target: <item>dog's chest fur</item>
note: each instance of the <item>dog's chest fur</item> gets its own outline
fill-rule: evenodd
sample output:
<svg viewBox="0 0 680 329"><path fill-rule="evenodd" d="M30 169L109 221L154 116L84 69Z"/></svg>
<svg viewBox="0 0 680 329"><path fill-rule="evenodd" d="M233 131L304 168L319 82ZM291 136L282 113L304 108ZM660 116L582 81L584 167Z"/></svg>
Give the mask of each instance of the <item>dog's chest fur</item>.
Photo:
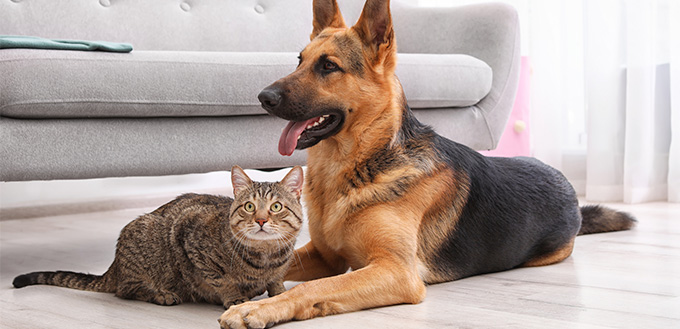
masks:
<svg viewBox="0 0 680 329"><path fill-rule="evenodd" d="M336 163L328 163L324 165L316 165L308 162L307 183L304 194L308 209L309 225L310 233L313 237L314 241L321 241L325 242L326 246L338 254L342 255L346 227L345 223L348 217L348 209L351 203L348 195L343 192L343 187L347 184L341 181L342 174L338 174L342 170Z"/></svg>

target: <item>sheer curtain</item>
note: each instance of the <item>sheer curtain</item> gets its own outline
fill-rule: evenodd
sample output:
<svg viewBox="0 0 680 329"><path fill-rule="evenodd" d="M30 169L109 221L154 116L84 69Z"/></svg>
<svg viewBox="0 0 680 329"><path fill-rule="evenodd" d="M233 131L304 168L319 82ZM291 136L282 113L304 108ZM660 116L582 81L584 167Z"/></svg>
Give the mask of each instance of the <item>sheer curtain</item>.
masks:
<svg viewBox="0 0 680 329"><path fill-rule="evenodd" d="M561 0L529 0L529 31L523 35L530 38L529 54L533 64L532 95L532 134L534 155L565 172L579 192L583 193L588 201L607 202L623 201L629 203L656 201L680 202L680 3L674 0L609 0L587 1Z"/></svg>
<svg viewBox="0 0 680 329"><path fill-rule="evenodd" d="M680 182L678 178L680 167L680 127L678 123L680 95L678 91L678 61L677 44L679 39L677 22L680 18L677 1L671 0L610 0L584 2L585 41L586 101L588 115L587 134L586 199L594 201L622 201L630 203L664 200L680 202Z"/></svg>

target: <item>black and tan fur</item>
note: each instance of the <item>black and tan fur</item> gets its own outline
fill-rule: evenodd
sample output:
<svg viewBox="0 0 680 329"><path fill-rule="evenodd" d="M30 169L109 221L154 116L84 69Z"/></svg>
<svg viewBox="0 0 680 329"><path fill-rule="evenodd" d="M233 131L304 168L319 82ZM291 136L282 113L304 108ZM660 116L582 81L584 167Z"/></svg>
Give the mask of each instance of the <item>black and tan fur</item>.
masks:
<svg viewBox="0 0 680 329"><path fill-rule="evenodd" d="M401 303L419 303L425 296L425 285L524 266L555 264L569 256L581 227L588 233L628 229L634 222L629 215L601 207L579 208L573 188L560 172L536 160L521 158L487 158L467 147L442 137L416 119L408 107L400 84L394 74L396 63L396 44L387 0L368 0L358 21L353 27L347 28L334 0L315 0L313 31L310 44L300 53L300 64L294 72L264 89L258 96L264 108L272 114L290 121L279 140L279 152L288 156L294 149L308 149L305 195L311 241L296 252L301 261L292 266L285 279L305 282L274 298L242 304L227 310L219 320L223 328L262 328L272 324Z"/></svg>
<svg viewBox="0 0 680 329"><path fill-rule="evenodd" d="M46 284L90 291L114 293L117 297L146 301L161 305L174 305L184 302L206 302L223 305L227 308L246 301L267 291L271 297L284 292L283 278L291 263L295 241L302 224L302 209L299 201L303 178L302 168L296 166L280 183L254 182L238 167L233 167L232 172L235 199L211 195L185 194L149 213L139 217L124 227L119 237L114 262L102 276L71 272L35 272L18 276L13 283L16 288L37 284Z"/></svg>

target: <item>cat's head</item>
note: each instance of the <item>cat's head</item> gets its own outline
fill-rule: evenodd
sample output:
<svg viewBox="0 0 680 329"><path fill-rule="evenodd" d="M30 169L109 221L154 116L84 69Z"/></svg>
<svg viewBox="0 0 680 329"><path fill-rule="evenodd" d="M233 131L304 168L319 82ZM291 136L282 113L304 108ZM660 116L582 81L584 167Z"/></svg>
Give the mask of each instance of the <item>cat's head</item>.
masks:
<svg viewBox="0 0 680 329"><path fill-rule="evenodd" d="M231 171L231 177L234 190L234 202L231 208L230 226L232 231L237 239L244 239L244 243L259 241L278 241L289 242L294 241L302 225L302 207L300 203L300 199L303 183L303 169L299 166L294 167L280 182L253 182L240 167L234 166Z"/></svg>

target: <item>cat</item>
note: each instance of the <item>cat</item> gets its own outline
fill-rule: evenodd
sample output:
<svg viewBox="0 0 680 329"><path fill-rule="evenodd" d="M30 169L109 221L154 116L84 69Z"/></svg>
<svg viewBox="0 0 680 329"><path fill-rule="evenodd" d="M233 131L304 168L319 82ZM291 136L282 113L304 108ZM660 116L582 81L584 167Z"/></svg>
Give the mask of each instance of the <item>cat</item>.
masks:
<svg viewBox="0 0 680 329"><path fill-rule="evenodd" d="M222 305L226 308L246 301L267 291L270 297L284 292L283 278L291 263L295 242L303 221L300 197L304 178L302 168L296 165L280 182L253 182L239 166L233 166L231 173L235 199L214 195L184 194L150 213L140 216L124 227L119 235L114 261L102 276L64 271L50 272L35 272L17 276L13 282L14 287L21 288L28 285L45 284L90 291L114 293L118 297L145 301L161 305L175 305L184 302L205 302Z"/></svg>

